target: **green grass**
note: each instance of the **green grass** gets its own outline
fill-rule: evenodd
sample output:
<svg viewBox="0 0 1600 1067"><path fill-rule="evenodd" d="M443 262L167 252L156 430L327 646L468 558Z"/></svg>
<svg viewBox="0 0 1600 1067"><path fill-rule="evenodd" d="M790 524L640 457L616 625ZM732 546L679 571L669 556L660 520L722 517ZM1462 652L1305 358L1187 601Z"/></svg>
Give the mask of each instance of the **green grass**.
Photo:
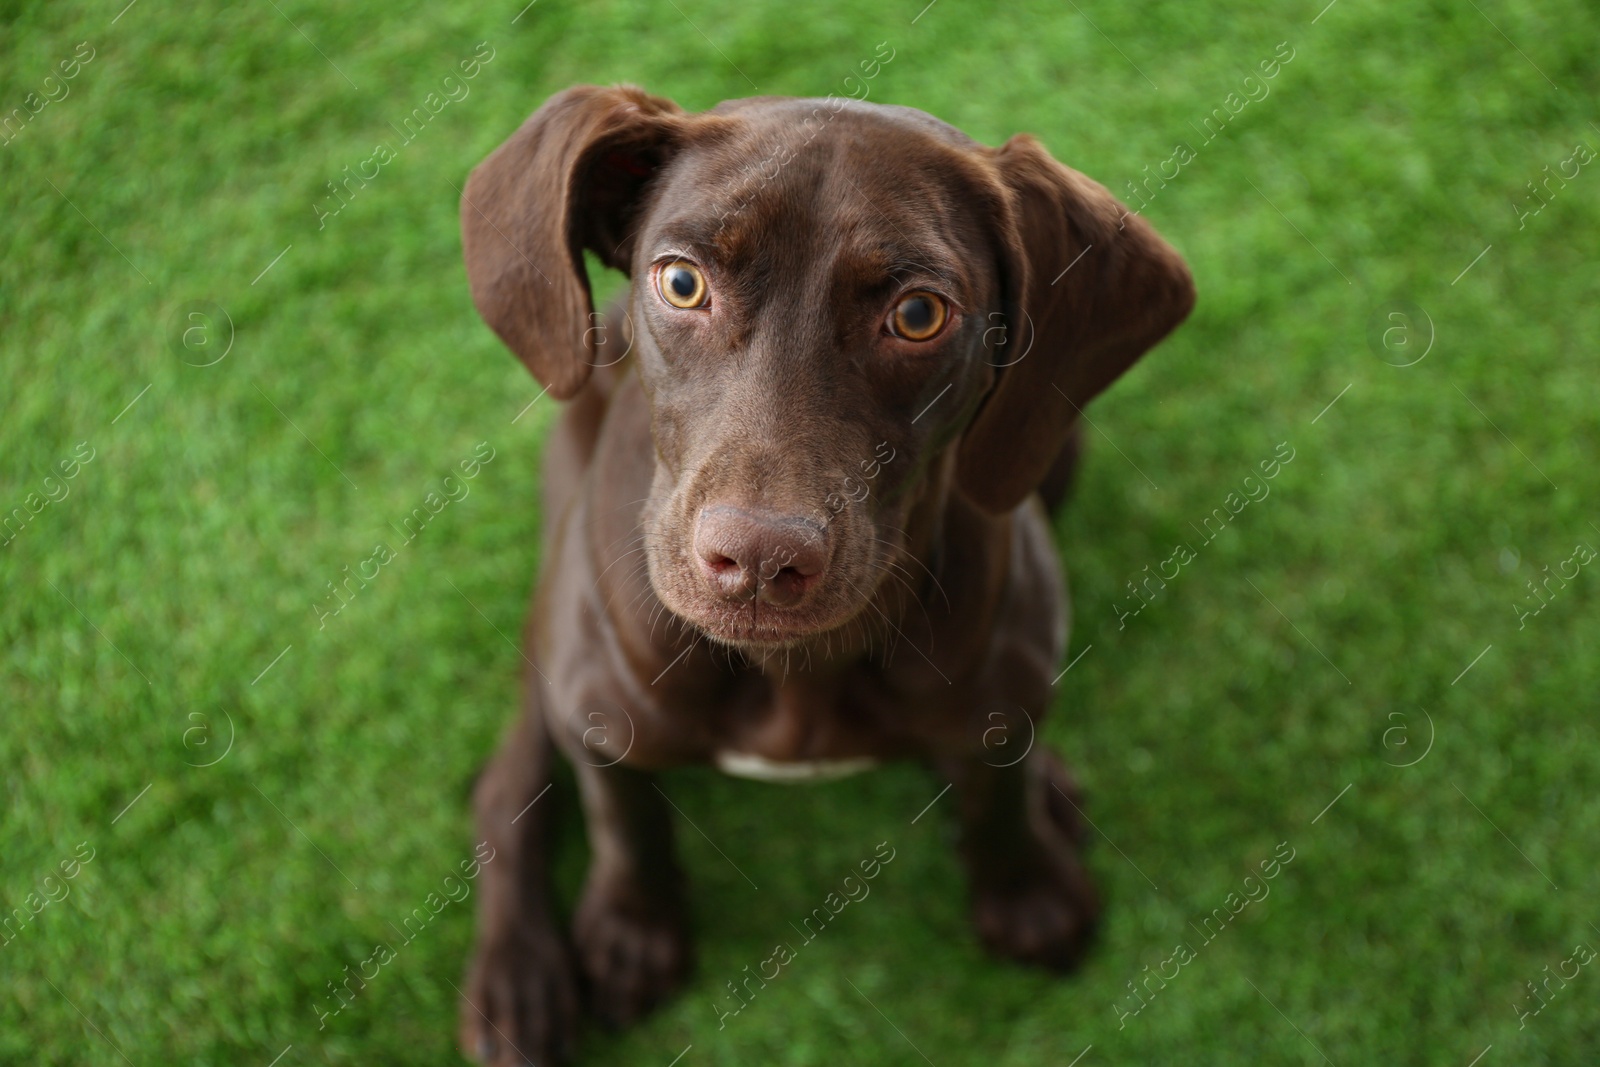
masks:
<svg viewBox="0 0 1600 1067"><path fill-rule="evenodd" d="M1581 542L1600 547L1595 272L1600 173L1588 165L1521 227L1512 205L1581 143L1599 149L1594 8L1569 0L1410 4L1259 5L972 4L853 5L574 3L428 4L182 6L5 4L0 103L7 115L86 39L95 57L0 153L0 507L21 507L82 441L94 456L0 553L0 905L9 914L86 841L94 857L0 952L0 1062L169 1064L320 1063L452 1063L456 991L472 936L471 903L450 905L321 1031L313 1007L473 851L466 794L518 702L518 634L537 560L537 462L554 407L533 382L474 315L459 258L456 191L468 170L549 93L576 82L634 81L694 109L752 93L827 95L883 40L896 50L871 98L923 107L993 144L1023 129L1116 191L1187 141L1197 154L1147 211L1193 266L1201 298L1191 322L1095 405L1091 460L1059 532L1075 591L1074 656L1044 737L1081 771L1101 836L1088 859L1110 905L1102 945L1077 977L1061 980L985 959L967 929L946 799L912 825L942 784L913 766L797 791L685 771L666 780L700 830L680 837L694 885L701 969L685 995L630 1033L585 1035L585 1063L683 1064L1068 1064L1223 1063L1442 1064L1577 1064L1600 1054L1600 974L1588 966L1520 1029L1514 1004L1597 930L1599 573L1586 567L1521 629L1512 604ZM720 1031L713 1004L882 840L898 851L871 890ZM496 458L325 630L311 607L483 440ZM494 60L321 231L312 207L484 40ZM1120 1029L1118 1003L1282 841L1297 851L1270 888ZM1391 367L1368 338L1400 300L1424 309L1435 341L1420 364ZM1192 531L1282 441L1296 457L1210 545ZM1296 57L1207 145L1195 125L1285 40ZM211 367L176 342L190 301L219 304L232 323L233 347ZM1118 627L1126 584L1187 539L1198 553L1156 601ZM561 880L570 898L585 861L569 780L562 781Z"/></svg>

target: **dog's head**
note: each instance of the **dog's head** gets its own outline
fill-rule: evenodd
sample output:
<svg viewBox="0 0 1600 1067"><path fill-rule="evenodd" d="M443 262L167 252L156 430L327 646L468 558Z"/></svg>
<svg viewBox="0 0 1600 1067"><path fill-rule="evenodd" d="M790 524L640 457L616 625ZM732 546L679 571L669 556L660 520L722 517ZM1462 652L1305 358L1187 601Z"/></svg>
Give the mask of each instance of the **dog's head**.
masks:
<svg viewBox="0 0 1600 1067"><path fill-rule="evenodd" d="M1027 135L990 149L920 111L841 100L750 98L695 115L633 88L578 87L555 95L471 175L462 203L465 258L474 301L486 321L557 399L571 397L627 344L650 403L656 474L642 523L652 585L665 606L715 639L752 648L792 644L839 627L864 609L903 546L906 514L925 492L958 491L991 514L1015 509L1045 477L1081 408L1185 318L1194 301L1191 279L1179 255L1097 183L1057 163ZM627 338L599 342L582 251L631 276Z"/></svg>

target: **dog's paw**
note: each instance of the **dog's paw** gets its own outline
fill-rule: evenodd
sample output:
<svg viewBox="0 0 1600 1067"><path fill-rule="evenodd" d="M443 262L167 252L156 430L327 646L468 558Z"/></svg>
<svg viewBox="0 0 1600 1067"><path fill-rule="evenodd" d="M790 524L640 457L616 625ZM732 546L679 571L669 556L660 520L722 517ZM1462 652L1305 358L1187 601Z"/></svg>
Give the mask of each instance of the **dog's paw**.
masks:
<svg viewBox="0 0 1600 1067"><path fill-rule="evenodd" d="M460 1021L463 1053L493 1067L523 1067L526 1063L543 1065L562 1062L570 1056L580 1012L576 975L569 951L555 932L522 931L481 943L468 973Z"/></svg>
<svg viewBox="0 0 1600 1067"><path fill-rule="evenodd" d="M580 969L587 983L591 1010L603 1024L615 1028L631 1024L672 995L684 982L693 966L692 943L680 907L635 893L592 885L585 892L573 920L573 939Z"/></svg>
<svg viewBox="0 0 1600 1067"><path fill-rule="evenodd" d="M1027 866L1006 879L986 880L973 886L972 918L980 939L991 953L1026 963L1065 972L1076 966L1088 949L1101 912L1097 894L1069 845L1064 842L1052 842Z"/></svg>

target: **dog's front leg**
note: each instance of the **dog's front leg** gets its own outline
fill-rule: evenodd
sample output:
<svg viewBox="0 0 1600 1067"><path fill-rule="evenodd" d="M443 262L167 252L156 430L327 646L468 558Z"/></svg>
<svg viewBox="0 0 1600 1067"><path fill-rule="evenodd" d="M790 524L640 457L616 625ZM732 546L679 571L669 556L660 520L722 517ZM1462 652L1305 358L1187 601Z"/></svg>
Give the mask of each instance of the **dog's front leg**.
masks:
<svg viewBox="0 0 1600 1067"><path fill-rule="evenodd" d="M463 1051L495 1066L554 1062L564 1058L571 1046L579 1016L576 970L552 913L547 874L551 797L543 794L551 782L552 751L534 687L529 697L533 704L482 775L473 794L480 841L493 850L481 867L477 948L468 972L461 1014Z"/></svg>
<svg viewBox="0 0 1600 1067"><path fill-rule="evenodd" d="M953 781L958 801L961 851L971 887L972 918L980 938L993 953L1025 962L1065 970L1076 964L1087 947L1099 914L1098 898L1078 858L1075 846L1078 831L1076 791L1056 758L1037 749L1013 766L995 766L976 756L941 759L937 767Z"/></svg>
<svg viewBox="0 0 1600 1067"><path fill-rule="evenodd" d="M672 810L651 774L608 763L610 758L585 748L571 753L582 793L592 858L573 926L573 941L591 996L591 1008L600 1020L614 1027L629 1024L675 992L691 970L693 953L688 928L681 871L674 856Z"/></svg>

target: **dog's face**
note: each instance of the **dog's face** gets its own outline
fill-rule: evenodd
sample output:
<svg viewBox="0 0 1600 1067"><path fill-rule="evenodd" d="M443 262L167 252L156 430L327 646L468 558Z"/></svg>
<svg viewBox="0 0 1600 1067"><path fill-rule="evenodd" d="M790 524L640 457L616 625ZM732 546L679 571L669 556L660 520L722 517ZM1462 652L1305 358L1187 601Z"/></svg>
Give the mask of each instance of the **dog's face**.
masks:
<svg viewBox="0 0 1600 1067"><path fill-rule="evenodd" d="M959 161L964 149L895 111L801 101L751 104L724 112L741 120L713 142L681 151L665 169L644 210L633 251L630 307L635 354L651 407L658 465L643 530L652 583L666 606L716 639L743 645L783 644L837 628L863 611L902 547L907 512L941 448L949 443L989 383L1001 322L998 250L989 227L973 216L987 190ZM882 166L887 142L895 145L896 166Z"/></svg>
<svg viewBox="0 0 1600 1067"><path fill-rule="evenodd" d="M576 393L591 366L614 357L595 354L581 248L631 275L627 341L650 404L656 468L642 529L652 585L664 605L714 639L749 648L783 647L833 632L864 612L904 548L908 511L926 493L962 491L993 513L1011 509L1040 481L1082 405L1184 317L1193 298L1186 270L1172 250L1098 186L1054 162L1026 137L990 150L921 112L845 101L766 99L733 102L696 117L638 91L579 89L555 97L473 175L462 204L465 244L475 299L487 320L558 397Z"/></svg>

